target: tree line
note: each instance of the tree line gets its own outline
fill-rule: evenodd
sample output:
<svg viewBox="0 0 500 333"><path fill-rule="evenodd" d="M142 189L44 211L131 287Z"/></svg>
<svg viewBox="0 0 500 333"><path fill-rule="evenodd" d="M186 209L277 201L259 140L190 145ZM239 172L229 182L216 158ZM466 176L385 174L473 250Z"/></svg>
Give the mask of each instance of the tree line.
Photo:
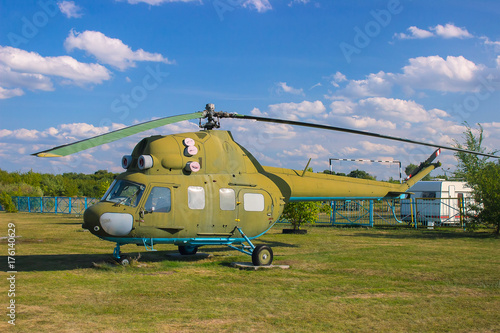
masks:
<svg viewBox="0 0 500 333"><path fill-rule="evenodd" d="M18 172L8 172L0 169L0 193L12 196L22 196L39 197L44 196L91 197L100 198L105 192L113 180L118 174L109 172L105 170L99 170L93 174L71 173L65 173L56 175L52 174L45 174L29 171L24 173Z"/></svg>

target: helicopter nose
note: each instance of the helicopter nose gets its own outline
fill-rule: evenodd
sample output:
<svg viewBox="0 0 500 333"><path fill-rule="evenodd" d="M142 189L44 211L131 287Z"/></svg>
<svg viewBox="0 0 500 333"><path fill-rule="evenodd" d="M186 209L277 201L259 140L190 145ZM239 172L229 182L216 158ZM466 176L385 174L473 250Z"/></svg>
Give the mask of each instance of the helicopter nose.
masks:
<svg viewBox="0 0 500 333"><path fill-rule="evenodd" d="M130 233L132 229L133 225L133 217L131 214L121 213L105 213L100 216L99 220L100 224L105 232L112 236L124 236Z"/></svg>
<svg viewBox="0 0 500 333"><path fill-rule="evenodd" d="M106 212L101 214L96 206L96 205L87 209L84 214L84 223L82 227L97 235L103 235L103 233L112 236L124 236L129 234L133 227L133 217L131 214Z"/></svg>
<svg viewBox="0 0 500 333"><path fill-rule="evenodd" d="M99 218L99 214L93 206L91 206L85 210L83 219L85 223L81 224L83 229L87 229L93 233L97 232L101 229L100 227Z"/></svg>

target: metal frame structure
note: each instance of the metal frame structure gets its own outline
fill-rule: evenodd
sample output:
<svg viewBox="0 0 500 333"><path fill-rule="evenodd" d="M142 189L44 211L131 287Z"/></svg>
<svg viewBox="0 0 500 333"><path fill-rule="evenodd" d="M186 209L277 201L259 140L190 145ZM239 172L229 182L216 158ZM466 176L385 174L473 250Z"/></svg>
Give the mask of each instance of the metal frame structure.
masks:
<svg viewBox="0 0 500 333"><path fill-rule="evenodd" d="M333 168L332 161L341 161L362 162L383 163L394 163L399 165L399 179L401 184L402 182L402 166L400 161L396 160L386 160L388 161L380 160L359 159L358 159L336 158L330 158L329 160L330 172L334 173L333 172Z"/></svg>
<svg viewBox="0 0 500 333"><path fill-rule="evenodd" d="M82 214L90 206L99 201L97 198L77 197L32 197L14 196L12 199L16 207L19 212L38 213L70 214Z"/></svg>

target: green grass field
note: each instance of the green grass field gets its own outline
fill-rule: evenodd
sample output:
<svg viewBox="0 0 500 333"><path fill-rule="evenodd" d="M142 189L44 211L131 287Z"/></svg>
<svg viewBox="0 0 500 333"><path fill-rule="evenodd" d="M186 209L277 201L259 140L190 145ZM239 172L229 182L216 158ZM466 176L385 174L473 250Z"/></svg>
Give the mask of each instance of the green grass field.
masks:
<svg viewBox="0 0 500 333"><path fill-rule="evenodd" d="M123 246L122 251L140 259L128 267L107 264L115 244L102 241L81 229L81 219L44 214L12 214L0 213L1 237L7 236L9 222L16 225L15 257L16 279L15 286L16 326L9 325L7 266L8 240L4 238L0 241L3 267L0 300L2 311L0 332L329 332L333 331L352 332L500 332L500 240L488 233L468 233L458 230L385 230L308 227L308 235L283 235L279 225L254 243L271 245L275 254L275 264L289 264L291 269L249 271L232 268L229 263L236 261L251 261L250 257L224 247L201 248L200 252L212 254L195 259L171 257L177 250L175 246L160 245L157 252L145 252L145 248L132 245Z"/></svg>

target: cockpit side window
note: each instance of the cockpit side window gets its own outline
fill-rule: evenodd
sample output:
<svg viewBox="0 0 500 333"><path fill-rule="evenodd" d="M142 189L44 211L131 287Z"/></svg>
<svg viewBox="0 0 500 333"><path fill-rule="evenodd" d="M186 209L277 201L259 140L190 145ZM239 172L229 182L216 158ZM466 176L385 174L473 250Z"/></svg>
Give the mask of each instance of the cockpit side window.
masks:
<svg viewBox="0 0 500 333"><path fill-rule="evenodd" d="M119 181L114 181L102 199L102 201L114 202L119 205L125 205L133 207L136 207L140 200L144 191L145 185L136 183L126 180L117 180Z"/></svg>
<svg viewBox="0 0 500 333"><path fill-rule="evenodd" d="M146 202L145 207L145 211L156 212L162 212L166 213L171 211L171 192L170 188L160 187L153 187Z"/></svg>

